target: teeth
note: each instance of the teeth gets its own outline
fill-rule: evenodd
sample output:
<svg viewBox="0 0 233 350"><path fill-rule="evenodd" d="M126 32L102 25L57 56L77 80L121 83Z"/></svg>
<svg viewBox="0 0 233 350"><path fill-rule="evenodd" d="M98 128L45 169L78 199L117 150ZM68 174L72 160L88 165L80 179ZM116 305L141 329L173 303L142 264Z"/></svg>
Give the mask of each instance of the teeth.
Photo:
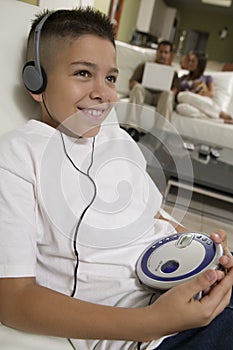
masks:
<svg viewBox="0 0 233 350"><path fill-rule="evenodd" d="M101 116L103 114L103 110L89 109L84 110L85 112L91 115L96 117L97 116Z"/></svg>
<svg viewBox="0 0 233 350"><path fill-rule="evenodd" d="M97 116L102 115L102 111L95 110L91 110L91 114L94 114L92 115Z"/></svg>

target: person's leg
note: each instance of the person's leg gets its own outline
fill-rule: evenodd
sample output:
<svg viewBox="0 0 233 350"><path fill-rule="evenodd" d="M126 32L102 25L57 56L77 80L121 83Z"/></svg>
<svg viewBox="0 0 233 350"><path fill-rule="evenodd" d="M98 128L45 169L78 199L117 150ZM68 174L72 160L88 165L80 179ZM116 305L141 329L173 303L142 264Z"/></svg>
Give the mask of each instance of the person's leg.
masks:
<svg viewBox="0 0 233 350"><path fill-rule="evenodd" d="M141 105L143 104L145 100L146 90L142 85L138 83L139 84L134 85L134 86L130 92L129 101L129 103L132 103Z"/></svg>
<svg viewBox="0 0 233 350"><path fill-rule="evenodd" d="M156 107L157 112L167 119L170 123L173 109L174 101L174 96L172 92L173 91L164 91L160 93L157 102L157 109Z"/></svg>
<svg viewBox="0 0 233 350"><path fill-rule="evenodd" d="M219 350L228 350L233 349L233 299L232 297L229 305L217 318L213 320L211 324L205 327L190 330L178 333L178 334L165 339L155 350Z"/></svg>
<svg viewBox="0 0 233 350"><path fill-rule="evenodd" d="M140 125L141 110L140 106L151 101L150 93L140 84L136 84L130 92L129 102L129 106L127 109L127 116L126 120L127 124L138 129Z"/></svg>
<svg viewBox="0 0 233 350"><path fill-rule="evenodd" d="M151 93L140 84L136 84L133 88L130 93L129 103L127 107L126 125L124 126L129 129L128 130L129 134L136 140L134 141L138 141L140 136L140 133L144 131L141 126L143 124L141 120L143 106L145 104L143 103L150 104L152 100L152 96Z"/></svg>
<svg viewBox="0 0 233 350"><path fill-rule="evenodd" d="M202 113L206 115L208 117L214 119L219 119L220 117L220 109L218 105L214 102L212 98L206 96L202 96L191 92L186 91L184 92L180 92L177 97L178 102L180 103L184 103L189 104L196 108ZM180 104L176 105L179 106L179 105Z"/></svg>
<svg viewBox="0 0 233 350"><path fill-rule="evenodd" d="M177 113L181 115L186 117L197 118L203 118L207 119L207 116L203 113L197 108L187 103L179 103L178 105L177 103L176 109Z"/></svg>

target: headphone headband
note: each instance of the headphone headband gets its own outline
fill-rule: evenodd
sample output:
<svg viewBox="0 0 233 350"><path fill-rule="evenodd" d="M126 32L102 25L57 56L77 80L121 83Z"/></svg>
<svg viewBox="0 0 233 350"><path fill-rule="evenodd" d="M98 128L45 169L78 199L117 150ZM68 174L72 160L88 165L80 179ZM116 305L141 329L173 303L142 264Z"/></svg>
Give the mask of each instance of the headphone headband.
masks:
<svg viewBox="0 0 233 350"><path fill-rule="evenodd" d="M39 94L43 92L45 90L47 83L47 79L46 74L42 67L40 63L40 39L41 33L43 26L47 19L50 15L50 13L47 13L40 21L37 25L34 32L34 61L30 61L25 64L23 68L23 81L26 88L31 92L35 94Z"/></svg>

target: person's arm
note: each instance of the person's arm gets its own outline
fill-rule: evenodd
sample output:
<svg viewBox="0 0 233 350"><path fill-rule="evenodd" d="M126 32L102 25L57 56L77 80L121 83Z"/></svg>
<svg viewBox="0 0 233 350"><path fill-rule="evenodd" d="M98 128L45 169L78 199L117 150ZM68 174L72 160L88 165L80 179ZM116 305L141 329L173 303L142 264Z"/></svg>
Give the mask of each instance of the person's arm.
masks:
<svg viewBox="0 0 233 350"><path fill-rule="evenodd" d="M136 84L140 84L142 81L143 74L145 65L144 63L140 64L139 64L136 68L131 77L129 81L129 88L131 91Z"/></svg>
<svg viewBox="0 0 233 350"><path fill-rule="evenodd" d="M173 79L172 84L171 91L172 91L174 96L176 96L180 90L180 80L176 71L175 70Z"/></svg>
<svg viewBox="0 0 233 350"><path fill-rule="evenodd" d="M155 218L162 220L163 220L170 223L176 230L176 231L180 233L185 232L187 232L187 229L179 223L174 220L172 219L174 218L167 216L169 217L166 217L162 214L164 213L160 213L156 215L155 214Z"/></svg>
<svg viewBox="0 0 233 350"><path fill-rule="evenodd" d="M199 92L200 95L205 96L212 98L214 95L214 84L212 79L208 80L207 79L206 87L207 85L207 89L204 89Z"/></svg>
<svg viewBox="0 0 233 350"><path fill-rule="evenodd" d="M129 340L138 341L148 341L160 338L165 335L196 327L204 326L210 323L229 303L233 281L232 259L226 246L226 234L220 230L214 237L216 242L223 243L225 254L220 260L224 267L230 269L226 277L223 271L217 271L211 270L190 281L172 289L163 295L152 305L140 308L121 308L94 304L69 297L57 292L38 285L34 278L0 278L0 322L8 326L28 332L68 338ZM209 293L200 300L196 300L192 297L200 291L210 289Z"/></svg>
<svg viewBox="0 0 233 350"><path fill-rule="evenodd" d="M157 300L154 304L141 308L123 308L104 306L93 304L66 296L37 285L33 278L0 279L0 321L7 326L33 333L68 338L123 340L148 341L160 338L165 335L199 326L207 325L226 307L229 302L233 280L233 269L223 279L223 272L213 271L206 272L191 281L172 289ZM198 301L191 298L201 290L207 289L218 280L221 282L212 288L209 294Z"/></svg>
<svg viewBox="0 0 233 350"><path fill-rule="evenodd" d="M200 77L202 78L196 80L193 84L192 91L194 93L196 93L202 96L206 96L212 98L214 95L214 85L212 76L208 75L204 76Z"/></svg>

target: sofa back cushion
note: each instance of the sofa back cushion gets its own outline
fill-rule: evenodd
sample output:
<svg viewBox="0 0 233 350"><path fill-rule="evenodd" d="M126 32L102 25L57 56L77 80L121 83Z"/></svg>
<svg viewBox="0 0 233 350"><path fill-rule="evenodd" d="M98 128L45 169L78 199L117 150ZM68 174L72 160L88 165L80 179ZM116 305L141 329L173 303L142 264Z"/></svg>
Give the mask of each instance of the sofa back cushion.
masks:
<svg viewBox="0 0 233 350"><path fill-rule="evenodd" d="M0 45L2 54L0 56L1 75L0 94L1 103L0 116L0 124L1 122L0 134L4 133L20 125L38 113L37 109L37 105L23 86L22 77L22 69L25 58L25 52L27 37L31 24L31 20L39 10L39 7L28 4L20 1L10 0L1 0L0 23L1 28L0 33ZM15 19L11 19L13 15Z"/></svg>
<svg viewBox="0 0 233 350"><path fill-rule="evenodd" d="M217 105L220 106L221 110L226 111L228 110L228 107L230 103L233 91L233 72L210 72L213 78L214 84L214 96L213 98Z"/></svg>
<svg viewBox="0 0 233 350"><path fill-rule="evenodd" d="M147 48L143 48L131 45L120 41L116 41L117 64L119 71L119 75L116 86L119 97L129 96L129 81L135 69L140 63L148 61L154 61L156 53L156 50Z"/></svg>

